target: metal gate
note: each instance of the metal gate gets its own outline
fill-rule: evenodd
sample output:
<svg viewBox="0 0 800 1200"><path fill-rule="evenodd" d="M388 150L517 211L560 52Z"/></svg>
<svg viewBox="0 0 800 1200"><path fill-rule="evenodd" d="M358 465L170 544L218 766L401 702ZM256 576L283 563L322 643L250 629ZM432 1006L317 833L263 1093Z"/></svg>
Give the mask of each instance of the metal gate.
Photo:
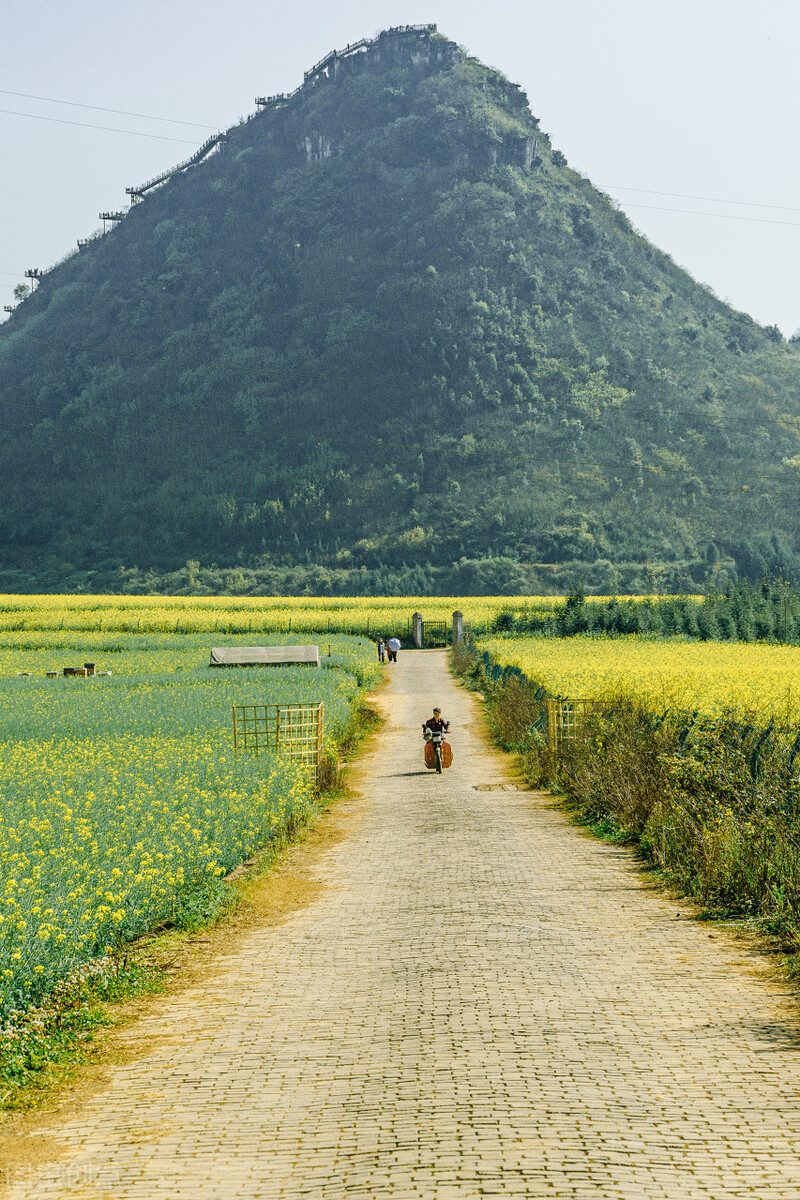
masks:
<svg viewBox="0 0 800 1200"><path fill-rule="evenodd" d="M590 699L578 698L547 699L548 730L550 749L557 752L565 742L575 741L586 716L594 709L596 702Z"/></svg>
<svg viewBox="0 0 800 1200"><path fill-rule="evenodd" d="M422 625L422 643L424 648L430 648L447 647L449 639L448 635L449 629L448 621L433 620L423 620Z"/></svg>
<svg viewBox="0 0 800 1200"><path fill-rule="evenodd" d="M313 705L292 703L288 704L241 704L232 706L234 752L258 753L269 752L282 754L291 761L318 770L322 751L324 720L324 704Z"/></svg>

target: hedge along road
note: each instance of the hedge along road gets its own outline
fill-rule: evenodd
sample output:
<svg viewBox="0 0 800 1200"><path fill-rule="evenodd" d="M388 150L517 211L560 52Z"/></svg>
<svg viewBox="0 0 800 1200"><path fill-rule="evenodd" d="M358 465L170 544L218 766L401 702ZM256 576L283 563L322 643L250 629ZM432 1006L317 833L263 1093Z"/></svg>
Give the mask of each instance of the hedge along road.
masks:
<svg viewBox="0 0 800 1200"><path fill-rule="evenodd" d="M649 889L627 852L594 842L574 829L547 798L517 790L481 737L476 701L451 681L442 652L402 653L383 694L388 724L363 766L361 794L344 820L345 837L323 848L308 868L317 882L311 901L276 924L251 927L187 990L154 1001L118 1038L136 1049L72 1109L40 1120L27 1144L41 1147L28 1170L21 1159L7 1176L7 1196L221 1200L308 1196L473 1197L487 1195L628 1198L796 1197L800 1192L800 1044L787 995L753 955L724 934L676 915L676 903ZM436 702L453 722L454 767L440 778L423 771L420 725ZM295 848L295 871L311 850Z"/></svg>

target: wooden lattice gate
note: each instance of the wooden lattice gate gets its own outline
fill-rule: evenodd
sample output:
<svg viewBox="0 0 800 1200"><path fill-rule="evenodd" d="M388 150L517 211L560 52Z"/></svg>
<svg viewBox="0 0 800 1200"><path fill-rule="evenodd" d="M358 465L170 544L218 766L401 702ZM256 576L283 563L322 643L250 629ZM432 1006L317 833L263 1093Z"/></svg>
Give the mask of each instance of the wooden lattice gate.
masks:
<svg viewBox="0 0 800 1200"><path fill-rule="evenodd" d="M563 743L573 741L579 736L579 731L586 717L595 707L595 701L582 698L547 699L547 708L549 743L552 751L558 752Z"/></svg>
<svg viewBox="0 0 800 1200"><path fill-rule="evenodd" d="M264 752L278 753L303 766L319 770L323 740L324 720L324 704L240 704L232 706L234 752L257 754Z"/></svg>

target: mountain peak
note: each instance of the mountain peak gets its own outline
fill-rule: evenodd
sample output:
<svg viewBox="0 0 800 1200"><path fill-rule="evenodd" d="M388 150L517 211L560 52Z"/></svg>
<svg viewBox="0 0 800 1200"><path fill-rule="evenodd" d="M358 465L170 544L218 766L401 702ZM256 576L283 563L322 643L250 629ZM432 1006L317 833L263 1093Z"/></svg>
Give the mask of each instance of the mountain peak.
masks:
<svg viewBox="0 0 800 1200"><path fill-rule="evenodd" d="M436 24L417 24L392 27L382 31L373 38L363 38L338 50L332 50L304 73L303 81L293 93L275 95L264 99L258 97L255 103L264 107L284 105L307 89L317 87L334 79L341 75L373 67L427 67L449 63L460 53L458 46L438 33Z"/></svg>
<svg viewBox="0 0 800 1200"><path fill-rule="evenodd" d="M538 591L584 579L606 590L654 582L691 590L709 568L752 575L765 565L798 566L797 467L800 444L800 359L789 347L722 303L637 233L610 201L568 167L530 113L524 91L425 25L392 29L328 55L309 70L293 94L261 98L256 113L165 175L131 189L129 213L49 273L0 332L0 415L7 433L0 497L0 564L7 590L61 580L112 582L119 567L166 572L189 559L263 572L309 570L319 588L402 587Z"/></svg>

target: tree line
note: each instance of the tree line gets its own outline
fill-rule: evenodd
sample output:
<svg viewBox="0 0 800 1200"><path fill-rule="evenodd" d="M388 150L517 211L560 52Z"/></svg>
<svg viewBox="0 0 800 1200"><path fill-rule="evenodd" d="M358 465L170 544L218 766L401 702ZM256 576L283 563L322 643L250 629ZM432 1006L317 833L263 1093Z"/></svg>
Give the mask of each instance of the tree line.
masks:
<svg viewBox="0 0 800 1200"><path fill-rule="evenodd" d="M679 636L701 640L753 641L800 643L800 589L784 579L766 577L755 583L740 581L723 591L709 590L702 596L661 596L641 598L613 597L605 601L589 600L583 590L577 590L562 604L549 611L507 608L498 613L493 623L493 632L523 633L560 637L581 635L674 637Z"/></svg>

